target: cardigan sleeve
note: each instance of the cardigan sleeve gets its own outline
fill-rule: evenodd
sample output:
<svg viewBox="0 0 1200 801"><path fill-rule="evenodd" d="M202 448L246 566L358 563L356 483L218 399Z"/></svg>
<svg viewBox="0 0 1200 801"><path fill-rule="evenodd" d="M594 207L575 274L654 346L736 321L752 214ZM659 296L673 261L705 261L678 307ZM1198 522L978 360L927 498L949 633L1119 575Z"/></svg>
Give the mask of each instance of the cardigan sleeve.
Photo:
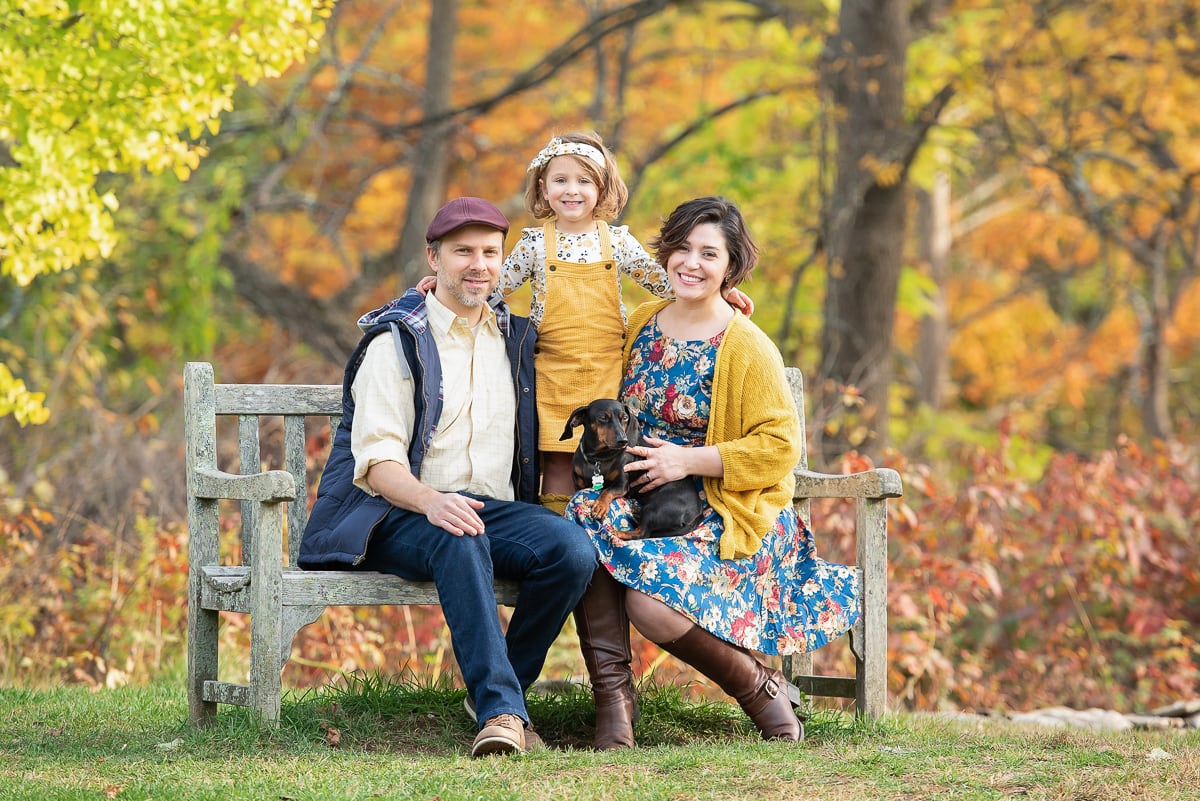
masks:
<svg viewBox="0 0 1200 801"><path fill-rule="evenodd" d="M728 330L718 354L707 443L717 447L722 459L723 475L720 479L705 478L704 482L710 503L723 519L724 528L719 543L721 559L738 559L753 555L785 506L791 502L794 489L792 471L800 456L800 423L783 374L782 358L771 340L752 323L737 316Z"/></svg>
<svg viewBox="0 0 1200 801"><path fill-rule="evenodd" d="M774 344L756 327L742 327L747 335L731 338L725 374L720 377L722 409L714 408L709 440L720 452L724 469L722 482L727 489L736 492L766 489L786 480L798 463L801 451L799 418L784 374L782 358Z"/></svg>

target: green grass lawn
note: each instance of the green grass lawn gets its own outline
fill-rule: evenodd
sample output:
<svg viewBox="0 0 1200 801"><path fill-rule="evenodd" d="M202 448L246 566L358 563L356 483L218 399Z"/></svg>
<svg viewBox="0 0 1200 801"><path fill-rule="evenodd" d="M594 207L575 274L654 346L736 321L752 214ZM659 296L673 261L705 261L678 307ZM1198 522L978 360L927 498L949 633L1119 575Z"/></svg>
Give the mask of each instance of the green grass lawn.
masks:
<svg viewBox="0 0 1200 801"><path fill-rule="evenodd" d="M1200 733L1100 733L1074 729L1022 728L999 722L957 722L925 716L895 716L875 725L861 724L843 712L817 711L808 724L808 740L800 745L762 742L736 706L685 700L674 687L643 687L638 749L600 754L588 751L592 718L589 692L570 688L530 699L531 716L550 749L517 757L468 758L474 726L461 710L462 690L364 679L343 690L330 689L287 696L280 730L258 728L242 711L223 708L216 725L201 732L189 727L183 686L155 686L92 692L80 686L49 690L0 689L0 799L210 799L214 801L298 801L336 799L784 799L855 801L934 799L1068 799L1073 801L1194 799L1200 792Z"/></svg>

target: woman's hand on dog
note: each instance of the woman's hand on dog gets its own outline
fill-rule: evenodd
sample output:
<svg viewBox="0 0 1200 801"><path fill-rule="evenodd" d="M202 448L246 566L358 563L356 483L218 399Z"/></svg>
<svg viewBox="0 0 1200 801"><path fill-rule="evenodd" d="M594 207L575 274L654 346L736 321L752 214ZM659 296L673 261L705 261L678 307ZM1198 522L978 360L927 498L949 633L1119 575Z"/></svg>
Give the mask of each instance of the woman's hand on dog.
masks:
<svg viewBox="0 0 1200 801"><path fill-rule="evenodd" d="M640 461L631 462L624 467L626 472L641 470L646 471L644 476L632 483L642 492L652 490L666 483L689 476L689 451L694 449L684 447L653 437L645 437L641 446L630 446L626 452L641 457Z"/></svg>
<svg viewBox="0 0 1200 801"><path fill-rule="evenodd" d="M722 478L724 470L719 451L715 446L685 447L655 437L645 437L642 445L628 447L626 452L642 458L626 465L625 471L645 471L645 475L639 480L632 482L639 492L649 491L672 481L695 475Z"/></svg>

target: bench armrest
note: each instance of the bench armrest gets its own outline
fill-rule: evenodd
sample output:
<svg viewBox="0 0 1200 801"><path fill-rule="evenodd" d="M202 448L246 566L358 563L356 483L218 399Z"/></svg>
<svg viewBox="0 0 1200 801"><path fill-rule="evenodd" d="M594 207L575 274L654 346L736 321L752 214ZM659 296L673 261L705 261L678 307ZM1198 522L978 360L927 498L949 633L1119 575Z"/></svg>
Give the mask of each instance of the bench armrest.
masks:
<svg viewBox="0 0 1200 801"><path fill-rule="evenodd" d="M295 480L291 473L280 470L274 470L246 475L234 474L211 468L197 468L193 474L193 495L198 498L239 500L265 502L278 502L294 500L296 496Z"/></svg>
<svg viewBox="0 0 1200 801"><path fill-rule="evenodd" d="M794 471L795 483L794 500L816 498L848 498L875 499L896 498L902 496L902 481L897 471L889 468L878 468L850 474L826 474L798 468Z"/></svg>

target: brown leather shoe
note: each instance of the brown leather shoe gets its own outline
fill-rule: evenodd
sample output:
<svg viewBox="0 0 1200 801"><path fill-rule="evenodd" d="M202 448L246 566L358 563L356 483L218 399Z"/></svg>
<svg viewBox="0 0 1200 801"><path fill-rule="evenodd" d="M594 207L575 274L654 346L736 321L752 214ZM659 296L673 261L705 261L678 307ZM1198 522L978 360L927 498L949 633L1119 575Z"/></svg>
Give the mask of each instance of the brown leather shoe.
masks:
<svg viewBox="0 0 1200 801"><path fill-rule="evenodd" d="M596 714L594 745L595 750L608 750L635 747L634 728L639 716L639 711L631 666L630 625L625 608L625 586L618 583L602 565L596 570L591 583L573 613L582 652L592 688Z"/></svg>
<svg viewBox="0 0 1200 801"><path fill-rule="evenodd" d="M535 731L530 724L526 724L524 729L525 745L525 751L529 752L545 750L546 746L543 740ZM468 694L464 699L463 705L466 712L473 722L477 722L477 714L472 700Z"/></svg>
<svg viewBox="0 0 1200 801"><path fill-rule="evenodd" d="M755 661L755 675L751 688L733 697L756 725L763 739L770 740L779 739L801 742L804 738L804 729L793 709L789 693L790 685L781 671L768 669Z"/></svg>
<svg viewBox="0 0 1200 801"><path fill-rule="evenodd" d="M685 634L673 641L658 646L700 671L736 700L755 725L764 740L780 739L801 742L805 736L803 726L794 710L801 704L800 692L780 671L763 666L746 650L718 638L694 624Z"/></svg>
<svg viewBox="0 0 1200 801"><path fill-rule="evenodd" d="M524 722L518 716L511 714L501 714L488 719L473 741L471 757L480 757L495 754L519 754L525 752L526 746Z"/></svg>

